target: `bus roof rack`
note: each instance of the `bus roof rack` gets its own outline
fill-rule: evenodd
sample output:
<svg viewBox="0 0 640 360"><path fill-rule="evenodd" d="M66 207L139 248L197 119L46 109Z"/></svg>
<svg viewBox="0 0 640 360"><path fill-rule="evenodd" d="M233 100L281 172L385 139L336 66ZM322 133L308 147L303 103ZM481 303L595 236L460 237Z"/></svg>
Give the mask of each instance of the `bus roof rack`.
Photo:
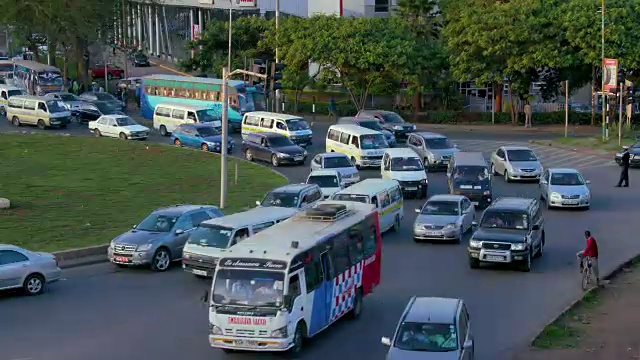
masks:
<svg viewBox="0 0 640 360"><path fill-rule="evenodd" d="M333 222L344 217L349 215L351 212L346 205L342 204L325 204L321 203L301 213L300 217L307 220L320 221Z"/></svg>

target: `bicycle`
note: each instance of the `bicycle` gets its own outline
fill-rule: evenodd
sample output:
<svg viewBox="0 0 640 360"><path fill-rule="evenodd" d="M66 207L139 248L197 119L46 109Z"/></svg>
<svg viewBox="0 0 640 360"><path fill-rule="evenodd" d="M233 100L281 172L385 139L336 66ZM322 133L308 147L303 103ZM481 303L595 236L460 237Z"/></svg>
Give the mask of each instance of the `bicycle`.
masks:
<svg viewBox="0 0 640 360"><path fill-rule="evenodd" d="M588 289L593 280L592 263L592 262L591 258L586 258L586 263L587 263L585 267L583 267L582 274L582 290L585 291ZM584 264L584 259L580 261Z"/></svg>

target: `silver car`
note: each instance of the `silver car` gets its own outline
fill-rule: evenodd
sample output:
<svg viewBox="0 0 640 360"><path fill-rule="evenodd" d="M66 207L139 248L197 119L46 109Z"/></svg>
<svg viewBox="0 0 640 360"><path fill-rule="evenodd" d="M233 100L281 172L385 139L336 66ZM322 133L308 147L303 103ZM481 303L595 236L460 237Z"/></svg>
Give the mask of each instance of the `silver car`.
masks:
<svg viewBox="0 0 640 360"><path fill-rule="evenodd" d="M382 337L381 342L390 348L386 356L386 360L474 360L474 338L469 314L466 306L461 299L421 297L413 297L405 309L396 328L393 338Z"/></svg>
<svg viewBox="0 0 640 360"><path fill-rule="evenodd" d="M71 111L73 116L77 116L79 111L86 102L75 95L70 93L64 92L58 92L54 93L49 93L44 96L46 97L53 98L62 101L65 105L69 111Z"/></svg>
<svg viewBox="0 0 640 360"><path fill-rule="evenodd" d="M458 195L434 195L428 199L421 209L416 209L417 217L414 223L413 230L413 237L416 242L423 240L453 240L459 243L462 239L465 233L470 230L475 219L475 206L469 199L464 196Z"/></svg>
<svg viewBox="0 0 640 360"><path fill-rule="evenodd" d="M339 172L346 186L349 186L360 181L360 176L358 171L354 164L352 163L347 155L340 153L321 153L314 157L311 162L311 171L326 169L335 170Z"/></svg>
<svg viewBox="0 0 640 360"><path fill-rule="evenodd" d="M451 144L446 136L440 134L428 132L417 132L408 135L407 146L416 152L420 157L423 160L425 168L429 170L446 169L454 153L458 152L457 145Z"/></svg>
<svg viewBox="0 0 640 360"><path fill-rule="evenodd" d="M119 236L112 240L108 249L108 257L111 262L119 266L131 266L150 265L152 270L161 272L167 270L172 262L182 259L182 251L191 231L195 229L202 221L223 216L222 212L215 206L203 205L177 205L158 209L153 212L131 230Z"/></svg>
<svg viewBox="0 0 640 360"><path fill-rule="evenodd" d="M505 181L509 182L513 180L538 180L541 176L543 172L543 167L538 157L530 148L521 146L502 146L495 151L491 157L491 174L504 176Z"/></svg>
<svg viewBox="0 0 640 360"><path fill-rule="evenodd" d="M61 270L56 259L52 254L41 252L30 251L16 246L0 244L0 290L15 289L22 288L25 294L30 295L36 295L45 291L46 284L57 281L61 278Z"/></svg>
<svg viewBox="0 0 640 360"><path fill-rule="evenodd" d="M541 199L546 202L547 208L558 207L581 208L587 209L590 207L591 195L589 187L590 181L584 179L578 170L574 169L558 168L554 168L545 170L540 180L539 185L541 193Z"/></svg>

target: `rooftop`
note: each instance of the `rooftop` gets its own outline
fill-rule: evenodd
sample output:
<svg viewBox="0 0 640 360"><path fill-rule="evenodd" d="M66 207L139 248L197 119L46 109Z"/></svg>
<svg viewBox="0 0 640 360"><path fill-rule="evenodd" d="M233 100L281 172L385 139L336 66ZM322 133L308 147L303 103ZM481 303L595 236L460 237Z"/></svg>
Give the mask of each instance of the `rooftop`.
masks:
<svg viewBox="0 0 640 360"><path fill-rule="evenodd" d="M408 322L450 324L454 323L454 320L461 301L460 299L433 297L418 297L414 298L410 308L403 320Z"/></svg>
<svg viewBox="0 0 640 360"><path fill-rule="evenodd" d="M431 138L446 138L446 136L438 133L422 131L420 132L414 132L414 134L415 134L422 137L426 139Z"/></svg>
<svg viewBox="0 0 640 360"><path fill-rule="evenodd" d="M494 201L494 203L489 207L493 209L518 210L522 210L528 208L531 203L536 200L531 198L509 197L501 197Z"/></svg>
<svg viewBox="0 0 640 360"><path fill-rule="evenodd" d="M259 224L278 219L287 218L296 214L299 210L291 208L261 207L257 207L246 211L204 221L201 225L205 227L215 225L230 228L238 228L248 226L254 224Z"/></svg>
<svg viewBox="0 0 640 360"><path fill-rule="evenodd" d="M178 81L192 83L210 84L221 85L223 81L220 79L206 78L194 77L190 77L174 75L158 74L154 74L152 75L144 76L142 80L157 80ZM232 87L240 86L245 84L245 82L240 80L229 80L228 85Z"/></svg>
<svg viewBox="0 0 640 360"><path fill-rule="evenodd" d="M316 187L317 185L312 184L298 183L296 184L288 184L271 190L271 192L274 192L297 193L305 189L312 187Z"/></svg>

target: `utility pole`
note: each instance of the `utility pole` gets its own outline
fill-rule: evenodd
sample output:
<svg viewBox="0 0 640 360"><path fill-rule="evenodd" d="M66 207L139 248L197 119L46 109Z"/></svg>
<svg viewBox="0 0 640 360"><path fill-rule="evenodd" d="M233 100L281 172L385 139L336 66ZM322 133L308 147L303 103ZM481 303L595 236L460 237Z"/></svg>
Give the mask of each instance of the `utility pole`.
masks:
<svg viewBox="0 0 640 360"><path fill-rule="evenodd" d="M569 80L566 80L565 83L565 134L565 138L568 137L568 133L569 115Z"/></svg>
<svg viewBox="0 0 640 360"><path fill-rule="evenodd" d="M121 0L122 13L123 35L122 33L123 38L124 50L124 78L128 78L129 73L128 72L128 61L127 56L128 44L127 33L128 29L126 29L129 25L127 21L127 19L125 15L125 0Z"/></svg>
<svg viewBox="0 0 640 360"><path fill-rule="evenodd" d="M605 107L605 103L607 103L607 109L608 107L607 96L605 93L605 63L604 65L605 57L605 0L601 0L601 50L602 64L601 62L602 70L602 85L601 89L602 93L602 138L603 142L607 140L606 118Z"/></svg>
<svg viewBox="0 0 640 360"><path fill-rule="evenodd" d="M620 83L619 91L618 91L620 99L619 100L619 113L618 134L618 138L619 146L622 146L622 130L623 114L622 116L623 110L623 97L625 94L625 85L624 83Z"/></svg>
<svg viewBox="0 0 640 360"><path fill-rule="evenodd" d="M280 18L279 0L275 0L275 19L276 35L276 39L275 60L276 64L280 62L279 54L278 35L279 22ZM279 112L281 92L280 90L276 90L275 95L276 104L275 108L275 112Z"/></svg>
<svg viewBox="0 0 640 360"><path fill-rule="evenodd" d="M231 68L231 59L232 39L232 12L233 0L230 0L229 11L229 15L228 36L228 61L227 68L229 72Z"/></svg>
<svg viewBox="0 0 640 360"><path fill-rule="evenodd" d="M105 47L104 58L104 69L105 73L104 77L105 85L105 92L109 93L108 92L108 84L109 86L108 79L108 64L107 66L108 60L108 47Z"/></svg>
<svg viewBox="0 0 640 360"><path fill-rule="evenodd" d="M220 203L220 208L224 209L226 204L228 177L228 155L227 153L228 141L228 85L229 69L224 67L222 71L223 83L222 95L223 99L222 116L222 134L221 157L221 170Z"/></svg>

